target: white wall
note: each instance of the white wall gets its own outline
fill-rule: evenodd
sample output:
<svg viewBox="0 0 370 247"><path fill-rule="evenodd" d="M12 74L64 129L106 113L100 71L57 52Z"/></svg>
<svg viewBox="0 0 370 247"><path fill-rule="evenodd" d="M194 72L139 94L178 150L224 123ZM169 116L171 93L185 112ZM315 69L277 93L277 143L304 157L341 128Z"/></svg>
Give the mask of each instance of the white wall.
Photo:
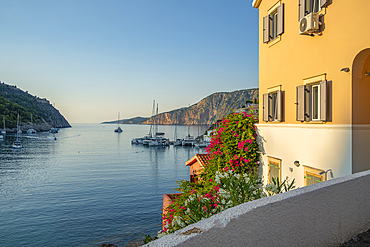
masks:
<svg viewBox="0 0 370 247"><path fill-rule="evenodd" d="M322 246L337 246L370 228L370 171L366 171L293 190L285 193L242 204L184 228L176 232L149 243L147 246L155 247L160 246L210 246L214 247L221 246Z"/></svg>
<svg viewBox="0 0 370 247"><path fill-rule="evenodd" d="M365 124L361 125L353 125L352 138L353 142L352 147L352 158L353 156L352 163L353 173L368 170L370 169L370 124Z"/></svg>
<svg viewBox="0 0 370 247"><path fill-rule="evenodd" d="M296 186L300 187L304 186L304 165L323 170L332 169L333 178L335 178L348 175L352 173L352 168L351 125L304 124L306 125L296 124L258 124L259 143L262 151L262 155L261 159L263 175L266 181L268 177L268 156L280 159L282 160L281 175L282 180L289 176L289 180L296 179ZM293 162L298 160L300 164L299 168L295 166ZM332 179L330 172L326 174L328 180ZM293 168L293 172L289 171L289 167Z"/></svg>

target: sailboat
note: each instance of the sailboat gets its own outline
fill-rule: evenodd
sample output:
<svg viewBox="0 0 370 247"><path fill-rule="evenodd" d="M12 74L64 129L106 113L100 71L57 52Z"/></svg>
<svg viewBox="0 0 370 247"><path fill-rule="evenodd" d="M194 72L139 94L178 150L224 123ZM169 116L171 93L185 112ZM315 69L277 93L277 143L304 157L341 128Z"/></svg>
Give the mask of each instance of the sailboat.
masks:
<svg viewBox="0 0 370 247"><path fill-rule="evenodd" d="M2 131L1 130L0 140L4 140L4 135L6 134L5 127L5 116L3 116L4 127Z"/></svg>
<svg viewBox="0 0 370 247"><path fill-rule="evenodd" d="M152 137L149 143L149 146L169 146L169 140L163 136L166 134L162 132L158 132L158 125L159 121L158 116L158 105L157 103L156 117L155 115L154 132L155 133L154 137Z"/></svg>
<svg viewBox="0 0 370 247"><path fill-rule="evenodd" d="M181 146L182 144L182 140L177 138L177 131L178 117L175 119L177 120L175 125L174 140L173 145L176 146Z"/></svg>
<svg viewBox="0 0 370 247"><path fill-rule="evenodd" d="M17 133L22 134L22 129L21 131L20 126L18 129L18 120L17 118ZM19 119L19 125L21 125L21 120ZM19 118L19 113L18 115L18 119Z"/></svg>
<svg viewBox="0 0 370 247"><path fill-rule="evenodd" d="M145 145L149 145L151 141L151 139L153 136L152 132L154 127L154 122L155 106L155 100L153 100L153 106L152 110L151 123L148 135L144 136L144 138L142 144Z"/></svg>
<svg viewBox="0 0 370 247"><path fill-rule="evenodd" d="M114 130L114 132L119 133L123 132L123 131L119 125L120 112L119 114L118 112L118 118L117 125L118 123L118 128Z"/></svg>
<svg viewBox="0 0 370 247"><path fill-rule="evenodd" d="M32 129L28 129L27 132L29 134L36 134L37 132L35 129L31 128ZM31 127L33 127L32 114L31 112Z"/></svg>
<svg viewBox="0 0 370 247"><path fill-rule="evenodd" d="M5 116L3 116L3 131L2 129L1 134L5 135L6 134L5 125Z"/></svg>
<svg viewBox="0 0 370 247"><path fill-rule="evenodd" d="M187 120L188 124L188 134L184 139L182 142L182 146L194 146L195 142L195 141L194 137L190 135L190 131L189 118L189 113L188 111L188 116Z"/></svg>
<svg viewBox="0 0 370 247"><path fill-rule="evenodd" d="M18 138L19 132L19 115L18 113L17 120L17 138L13 143L12 147L16 149L18 149L22 148L21 142L20 142Z"/></svg>

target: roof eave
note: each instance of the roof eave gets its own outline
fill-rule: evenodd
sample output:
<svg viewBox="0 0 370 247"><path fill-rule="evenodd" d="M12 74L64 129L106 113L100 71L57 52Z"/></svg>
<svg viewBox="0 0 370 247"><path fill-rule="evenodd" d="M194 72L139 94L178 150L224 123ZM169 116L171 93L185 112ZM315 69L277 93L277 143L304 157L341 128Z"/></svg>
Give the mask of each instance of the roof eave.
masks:
<svg viewBox="0 0 370 247"><path fill-rule="evenodd" d="M257 8L259 8L260 4L262 0L253 0L252 5L252 7Z"/></svg>

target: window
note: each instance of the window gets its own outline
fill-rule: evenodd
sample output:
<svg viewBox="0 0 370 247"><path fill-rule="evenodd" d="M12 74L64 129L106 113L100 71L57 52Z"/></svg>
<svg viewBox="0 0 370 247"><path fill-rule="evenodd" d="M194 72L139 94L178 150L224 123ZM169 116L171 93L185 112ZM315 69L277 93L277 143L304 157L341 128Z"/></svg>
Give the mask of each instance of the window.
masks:
<svg viewBox="0 0 370 247"><path fill-rule="evenodd" d="M276 158L268 157L269 177L268 175L269 181L269 183L272 183L272 178L278 179L281 180L280 170L281 166L281 160Z"/></svg>
<svg viewBox="0 0 370 247"><path fill-rule="evenodd" d="M315 13L319 12L322 8L326 7L330 4L330 0L299 0L299 20L310 13L314 12Z"/></svg>
<svg viewBox="0 0 370 247"><path fill-rule="evenodd" d="M273 40L279 36L280 35L284 33L284 4L281 4L271 11L267 16L263 17L263 42L266 43Z"/></svg>
<svg viewBox="0 0 370 247"><path fill-rule="evenodd" d="M320 170L318 169L305 166L304 167L304 174L305 186L314 184L319 183L325 181L326 181L326 174L320 175L321 172L323 172L323 170Z"/></svg>
<svg viewBox="0 0 370 247"><path fill-rule="evenodd" d="M302 85L297 87L296 92L297 99L296 104L296 120L302 122L307 121L305 122L314 121L327 121L327 81L322 81L317 83L306 85Z"/></svg>
<svg viewBox="0 0 370 247"><path fill-rule="evenodd" d="M313 85L312 88L312 94L311 92L312 98L312 116L312 120L320 120L320 97L319 99L320 93L320 85Z"/></svg>
<svg viewBox="0 0 370 247"><path fill-rule="evenodd" d="M269 35L271 40L275 39L278 35L277 32L278 16L277 11L276 11L269 15L269 31L270 31Z"/></svg>
<svg viewBox="0 0 370 247"><path fill-rule="evenodd" d="M263 95L263 121L270 122L268 121L275 122L273 121L278 122L282 121L282 91L278 90L280 91L277 91L266 94Z"/></svg>

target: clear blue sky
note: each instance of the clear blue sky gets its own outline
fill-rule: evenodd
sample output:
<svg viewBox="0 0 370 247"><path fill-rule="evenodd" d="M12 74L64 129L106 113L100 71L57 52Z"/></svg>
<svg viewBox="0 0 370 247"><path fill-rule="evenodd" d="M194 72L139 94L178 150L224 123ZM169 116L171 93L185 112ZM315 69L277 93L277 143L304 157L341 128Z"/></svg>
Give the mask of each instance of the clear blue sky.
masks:
<svg viewBox="0 0 370 247"><path fill-rule="evenodd" d="M64 0L0 0L0 80L8 84L16 85L23 90L40 97L49 99L71 123L99 122L116 119L119 111L122 118L151 115L152 100L159 102L159 113L193 104L213 93L258 87L258 10L251 7L252 0Z"/></svg>

